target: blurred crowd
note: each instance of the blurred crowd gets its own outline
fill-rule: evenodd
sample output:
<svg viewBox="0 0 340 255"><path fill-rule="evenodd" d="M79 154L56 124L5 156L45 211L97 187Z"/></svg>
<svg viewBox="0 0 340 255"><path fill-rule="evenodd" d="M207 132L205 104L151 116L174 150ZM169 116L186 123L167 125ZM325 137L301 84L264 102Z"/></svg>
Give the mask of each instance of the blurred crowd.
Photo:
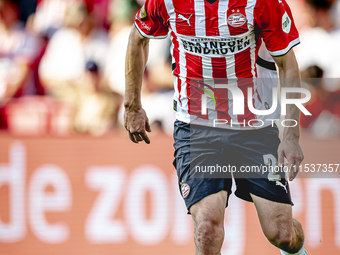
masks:
<svg viewBox="0 0 340 255"><path fill-rule="evenodd" d="M300 67L303 86L307 87L312 94L312 98L305 106L312 115L308 116L301 114L301 127L307 130L316 137L321 138L340 137L340 40L340 0L299 0L301 6L300 11L292 10L301 21L299 32L301 43L295 50L296 56ZM295 2L294 7L298 7L299 3Z"/></svg>
<svg viewBox="0 0 340 255"><path fill-rule="evenodd" d="M89 133L95 135L101 135L112 129L123 127L124 67L127 44L135 13L144 4L143 0L0 0L0 128L20 135L40 135L44 134L63 135L74 133ZM302 127L313 131L317 119L325 114L319 109L324 109L329 113L325 118L332 118L332 123L340 123L340 83L335 79L330 83L329 78L340 78L340 0L289 0L301 35L301 46L296 47L296 54L304 78L318 78L319 82L307 83L313 95L307 107L314 110L313 118L302 118ZM175 117L172 108L173 87L172 83L170 47L169 39L150 41L150 54L144 78L142 103L154 128L171 134ZM336 129L332 126L332 131L324 133L340 135L340 128Z"/></svg>
<svg viewBox="0 0 340 255"><path fill-rule="evenodd" d="M0 0L0 125L2 129L7 129L16 134L53 134L62 135L76 132L100 135L111 129L122 127L123 113L122 106L124 91L124 76L125 54L129 35L135 14L143 3L132 0L22 0ZM171 123L175 119L171 108L172 102L172 85L170 47L168 39L151 43L151 50L143 86L143 105L146 109L153 124L161 130L171 133Z"/></svg>

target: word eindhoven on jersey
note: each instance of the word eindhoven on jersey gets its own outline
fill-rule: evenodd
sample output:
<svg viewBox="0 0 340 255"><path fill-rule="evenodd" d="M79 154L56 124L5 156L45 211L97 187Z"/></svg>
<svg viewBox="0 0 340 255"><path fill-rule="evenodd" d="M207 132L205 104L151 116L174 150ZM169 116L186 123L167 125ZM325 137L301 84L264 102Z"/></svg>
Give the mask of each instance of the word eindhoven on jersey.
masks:
<svg viewBox="0 0 340 255"><path fill-rule="evenodd" d="M229 40L231 39L217 39L206 41L208 40L193 40L189 41L182 39L181 40L182 43L185 50L192 53L207 54L222 54L224 55L230 53L237 53L249 47L250 45L250 37L246 36L245 37L237 39Z"/></svg>

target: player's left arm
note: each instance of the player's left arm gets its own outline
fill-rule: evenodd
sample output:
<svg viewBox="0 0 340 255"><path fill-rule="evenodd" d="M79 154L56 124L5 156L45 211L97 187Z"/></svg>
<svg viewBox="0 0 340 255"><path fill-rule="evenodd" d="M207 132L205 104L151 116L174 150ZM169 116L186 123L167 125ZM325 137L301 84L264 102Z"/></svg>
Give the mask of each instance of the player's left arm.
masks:
<svg viewBox="0 0 340 255"><path fill-rule="evenodd" d="M280 83L282 87L300 87L300 77L298 65L292 48L300 43L298 30L295 25L292 13L286 1L287 0L274 0L270 1L264 0L258 0L254 10L255 20L257 26L269 52L274 59L279 69ZM286 157L288 161L289 173L289 179L290 181L294 179L298 171L293 170L297 170L303 158L303 154L299 144L299 126L300 110L294 105L287 105L287 110L286 119L294 119L298 124L294 127L286 127L284 130L283 139L279 147L278 152L279 157L278 160L279 165L284 163L284 157ZM292 99L301 97L299 93L291 93L288 95L292 95Z"/></svg>
<svg viewBox="0 0 340 255"><path fill-rule="evenodd" d="M287 111L286 119L294 119L298 124L294 127L285 127L282 141L278 149L278 161L279 165L283 165L284 161L284 157L286 157L288 161L289 173L289 180L292 181L297 175L300 164L304 158L302 150L299 143L300 132L299 128L300 118L300 110L296 105L292 104L287 104ZM273 57L278 67L279 71L280 83L281 87L293 87L297 88L301 87L300 80L300 75L298 66L296 58L292 48L288 53L282 56L278 57ZM290 93L291 98L294 99L301 98L301 93Z"/></svg>

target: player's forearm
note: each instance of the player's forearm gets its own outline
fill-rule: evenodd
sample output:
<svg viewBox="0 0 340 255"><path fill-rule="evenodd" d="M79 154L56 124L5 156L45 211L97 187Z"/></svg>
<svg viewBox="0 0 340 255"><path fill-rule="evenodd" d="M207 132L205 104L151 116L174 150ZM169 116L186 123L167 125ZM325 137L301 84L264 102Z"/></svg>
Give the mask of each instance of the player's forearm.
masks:
<svg viewBox="0 0 340 255"><path fill-rule="evenodd" d="M149 40L141 36L134 26L130 34L128 46L127 51L125 69L125 98L124 105L126 109L133 110L133 109L137 110L141 108L141 91L143 75L148 55L148 50Z"/></svg>
<svg viewBox="0 0 340 255"><path fill-rule="evenodd" d="M300 136L300 128L299 130L300 122L300 112L299 108L295 105L290 103L287 107L286 116L285 120L295 120L297 124L295 127L285 127L284 129L283 138L286 139L298 139ZM287 75L286 78L280 78L280 82L282 87L301 87L300 82L300 80L296 77L289 76L292 78L293 79L289 79ZM295 99L301 98L301 97L300 93L291 93L289 94L290 98ZM294 125L294 123L289 123L289 125Z"/></svg>
<svg viewBox="0 0 340 255"><path fill-rule="evenodd" d="M291 50L284 59L284 60L278 63L281 89L283 87L294 87L296 88L301 87L300 79L300 75L298 65L293 51ZM283 139L286 140L295 139L299 139L300 135L299 125L300 121L300 111L297 106L292 104L288 104L285 118L286 120L291 119L296 121L297 125L294 127L285 127L283 135ZM301 98L301 93L289 93L287 96L292 99L296 99ZM295 123L290 123L288 124L292 125Z"/></svg>

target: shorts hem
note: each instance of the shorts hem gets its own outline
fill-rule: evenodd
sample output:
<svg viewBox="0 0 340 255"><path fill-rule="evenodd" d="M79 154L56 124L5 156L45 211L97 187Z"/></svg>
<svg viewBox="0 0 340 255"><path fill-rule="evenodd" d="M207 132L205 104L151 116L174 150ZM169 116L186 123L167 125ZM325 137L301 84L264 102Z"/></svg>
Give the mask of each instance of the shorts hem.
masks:
<svg viewBox="0 0 340 255"><path fill-rule="evenodd" d="M252 194L262 198L270 201L284 204L288 204L293 206L295 204L291 201L285 201L277 199L271 196L267 196L262 193L258 192L254 191L256 192L249 192L249 194ZM250 200L244 197L243 197L235 192L235 196L245 201L253 203L253 200Z"/></svg>
<svg viewBox="0 0 340 255"><path fill-rule="evenodd" d="M201 200L206 197L210 195L215 194L221 191L223 191L223 190L228 192L228 196L225 208L229 207L228 206L228 204L229 198L232 193L232 191L230 190L223 189L219 189L213 192L208 194L208 193L201 196L192 201L190 201L189 206L186 202L187 212L188 210L187 214L191 215L190 209L192 205L193 205Z"/></svg>

